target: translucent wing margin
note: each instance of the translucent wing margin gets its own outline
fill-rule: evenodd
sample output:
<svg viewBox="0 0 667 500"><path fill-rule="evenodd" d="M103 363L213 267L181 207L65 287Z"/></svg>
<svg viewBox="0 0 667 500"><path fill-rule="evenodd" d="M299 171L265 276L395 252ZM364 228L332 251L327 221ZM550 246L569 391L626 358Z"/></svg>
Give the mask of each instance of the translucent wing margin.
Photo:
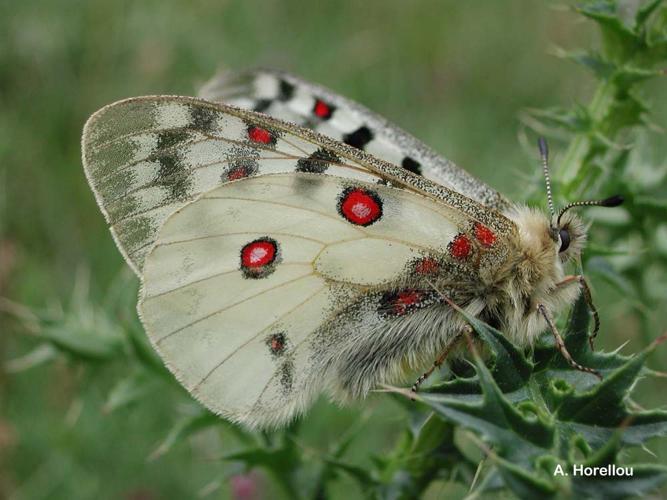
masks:
<svg viewBox="0 0 667 500"><path fill-rule="evenodd" d="M202 98L212 101L223 102L246 109L257 111L310 128L335 139L361 148L365 151L386 161L396 164L452 189L487 206L501 211L509 206L509 202L498 192L442 156L386 119L355 102L337 94L325 87L312 83L286 72L272 69L261 68L240 72L223 73L215 77L202 87L199 94Z"/></svg>
<svg viewBox="0 0 667 500"><path fill-rule="evenodd" d="M166 96L150 96L129 99L112 104L95 113L85 125L82 141L84 170L121 252L135 272L140 275L146 253L154 243L157 232L166 218L201 194L221 184L253 176L281 172L297 172L324 173L357 180L390 182L431 196L499 232L513 230L513 224L499 213L489 209L458 193L350 146L313 131L258 113L190 97Z"/></svg>

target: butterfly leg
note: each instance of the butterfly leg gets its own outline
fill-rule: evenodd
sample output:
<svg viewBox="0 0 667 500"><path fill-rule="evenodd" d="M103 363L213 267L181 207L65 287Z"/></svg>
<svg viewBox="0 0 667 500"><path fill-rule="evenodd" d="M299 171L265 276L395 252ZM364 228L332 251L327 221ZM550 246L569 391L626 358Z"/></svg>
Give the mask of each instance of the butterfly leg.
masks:
<svg viewBox="0 0 667 500"><path fill-rule="evenodd" d="M600 320L598 312L593 302L590 288L584 276L581 275L567 276L564 280L556 284L557 287L562 287L574 283L579 283L582 289L586 303L590 310L594 320L594 327L593 331L589 337L589 344L592 350L594 350L594 340L598 335L600 327Z"/></svg>
<svg viewBox="0 0 667 500"><path fill-rule="evenodd" d="M602 380L602 376L599 371L591 368L585 367L577 363L572 357L568 351L560 334L559 333L551 316L545 307L540 303L537 307L538 312L544 317L551 332L554 337L558 349L561 354L572 367L580 371L593 374L601 380Z"/></svg>
<svg viewBox="0 0 667 500"><path fill-rule="evenodd" d="M419 377L411 387L411 392L417 392L420 385L438 368L442 365L453 349L464 336L473 332L472 328L467 324L462 331L458 333L448 342L443 351L434 362L431 368Z"/></svg>

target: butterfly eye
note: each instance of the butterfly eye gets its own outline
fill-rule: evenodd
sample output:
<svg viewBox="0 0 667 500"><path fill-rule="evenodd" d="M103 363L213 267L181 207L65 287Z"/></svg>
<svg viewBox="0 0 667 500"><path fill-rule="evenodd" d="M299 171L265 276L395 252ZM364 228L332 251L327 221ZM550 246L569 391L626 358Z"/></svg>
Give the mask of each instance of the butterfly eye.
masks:
<svg viewBox="0 0 667 500"><path fill-rule="evenodd" d="M563 228L561 228L559 233L561 242L561 246L559 250L559 254L567 250L570 244L571 238L570 240L570 235L567 229Z"/></svg>

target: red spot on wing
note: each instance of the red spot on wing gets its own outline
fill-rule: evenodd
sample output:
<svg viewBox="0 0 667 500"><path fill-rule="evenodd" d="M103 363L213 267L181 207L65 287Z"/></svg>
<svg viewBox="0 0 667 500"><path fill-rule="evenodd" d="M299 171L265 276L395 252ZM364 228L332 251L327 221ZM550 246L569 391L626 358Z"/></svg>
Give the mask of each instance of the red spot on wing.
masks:
<svg viewBox="0 0 667 500"><path fill-rule="evenodd" d="M275 143L275 139L271 132L263 128L255 126L248 127L248 136L251 141L264 144L270 144Z"/></svg>
<svg viewBox="0 0 667 500"><path fill-rule="evenodd" d="M440 265L436 260L430 257L424 257L416 262L414 267L414 271L418 274L427 275L436 273L439 269Z"/></svg>
<svg viewBox="0 0 667 500"><path fill-rule="evenodd" d="M247 268L257 268L265 266L272 263L274 261L276 254L276 248L275 243L265 240L256 240L245 245L241 252L241 266Z"/></svg>
<svg viewBox="0 0 667 500"><path fill-rule="evenodd" d="M458 234L452 241L448 246L449 254L456 259L461 260L466 259L470 255L472 248L471 242L469 238L464 234Z"/></svg>
<svg viewBox="0 0 667 500"><path fill-rule="evenodd" d="M248 173L246 168L242 166L233 169L228 173L227 177L229 181L236 180L244 178L248 176Z"/></svg>
<svg viewBox="0 0 667 500"><path fill-rule="evenodd" d="M418 304L421 300L424 294L415 290L405 290L398 293L392 305L394 314L398 315L402 315Z"/></svg>
<svg viewBox="0 0 667 500"><path fill-rule="evenodd" d="M267 343L268 344L272 354L280 354L284 351L286 342L285 333L277 333L270 336Z"/></svg>
<svg viewBox="0 0 667 500"><path fill-rule="evenodd" d="M475 237L479 242L482 245L486 247L491 247L495 242L497 238L495 234L492 230L485 226L479 223L475 223L474 227L474 231Z"/></svg>
<svg viewBox="0 0 667 500"><path fill-rule="evenodd" d="M332 107L323 101L319 99L317 99L313 108L313 113L320 118L327 119L331 117L333 111Z"/></svg>
<svg viewBox="0 0 667 500"><path fill-rule="evenodd" d="M271 341L271 350L275 352L280 351L283 349L284 345L281 339L277 338L273 338Z"/></svg>
<svg viewBox="0 0 667 500"><path fill-rule="evenodd" d="M379 197L374 192L359 188L349 188L343 192L339 201L339 213L348 221L356 225L367 226L377 221L382 215L382 203Z"/></svg>

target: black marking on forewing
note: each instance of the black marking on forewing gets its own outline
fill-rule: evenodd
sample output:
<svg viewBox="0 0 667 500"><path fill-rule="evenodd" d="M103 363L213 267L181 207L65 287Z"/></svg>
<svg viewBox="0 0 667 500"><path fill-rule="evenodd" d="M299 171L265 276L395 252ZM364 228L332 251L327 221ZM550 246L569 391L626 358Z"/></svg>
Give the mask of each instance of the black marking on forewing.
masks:
<svg viewBox="0 0 667 500"><path fill-rule="evenodd" d="M350 133L343 136L343 142L349 145L359 149L364 149L365 145L369 143L373 139L373 135L369 128L365 126L362 126Z"/></svg>
<svg viewBox="0 0 667 500"><path fill-rule="evenodd" d="M407 170L418 175L422 175L422 168L420 163L410 157L405 157L402 161L401 166Z"/></svg>
<svg viewBox="0 0 667 500"><path fill-rule="evenodd" d="M190 189L192 185L192 179L187 169L181 164L182 160L178 152L166 152L168 153L159 154L154 158L160 165L157 174L156 184L164 187L168 191L167 200L171 201L187 199L190 195Z"/></svg>
<svg viewBox="0 0 667 500"><path fill-rule="evenodd" d="M240 159L236 159L230 163L230 165L225 169L221 175L221 180L225 182L237 180L244 178L253 176L257 174L259 170L259 163L254 158L242 158Z"/></svg>
<svg viewBox="0 0 667 500"><path fill-rule="evenodd" d="M279 91L278 100L285 102L289 100L293 97L294 91L295 89L293 85L286 81L281 79L279 83Z"/></svg>
<svg viewBox="0 0 667 500"><path fill-rule="evenodd" d="M340 159L336 154L329 150L322 148L320 148L309 156L308 158L302 158L298 160L296 170L298 172L321 173L325 172L331 163L340 163Z"/></svg>
<svg viewBox="0 0 667 500"><path fill-rule="evenodd" d="M201 106L190 106L190 115L192 127L204 131L209 131L214 128L214 125L216 117L215 111L209 108Z"/></svg>
<svg viewBox="0 0 667 500"><path fill-rule="evenodd" d="M263 112L267 110L271 105L273 100L269 99L259 99L256 103L253 108L254 111L259 112Z"/></svg>
<svg viewBox="0 0 667 500"><path fill-rule="evenodd" d="M171 130L165 130L158 132L157 137L157 150L167 149L187 140L190 136L186 130L180 129L175 129Z"/></svg>

